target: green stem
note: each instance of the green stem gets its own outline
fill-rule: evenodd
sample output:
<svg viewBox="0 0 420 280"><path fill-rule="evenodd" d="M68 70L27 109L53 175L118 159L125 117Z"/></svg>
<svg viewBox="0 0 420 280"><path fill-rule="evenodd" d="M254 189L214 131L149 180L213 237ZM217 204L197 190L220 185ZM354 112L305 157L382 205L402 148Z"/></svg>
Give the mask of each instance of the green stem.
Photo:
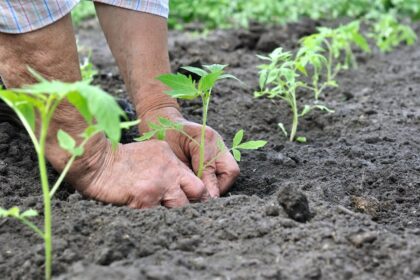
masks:
<svg viewBox="0 0 420 280"><path fill-rule="evenodd" d="M73 163L76 158L77 157L73 155L68 161L66 164L65 168L64 168L59 177L55 183L53 187L49 193L49 197L52 198L59 187L63 181Z"/></svg>
<svg viewBox="0 0 420 280"><path fill-rule="evenodd" d="M43 195L44 213L44 240L45 262L45 279L50 280L52 275L52 232L51 209L51 201L49 193L49 187L47 171L45 156L45 145L47 134L49 119L45 114L42 114L41 119L42 122L41 127L41 131L39 141L39 148L38 159L41 181Z"/></svg>
<svg viewBox="0 0 420 280"><path fill-rule="evenodd" d="M298 117L299 119L298 113L296 97L296 96L293 92L292 97L292 104L291 108L293 113L293 117L292 126L291 130L290 137L289 141L294 141L296 135L298 124Z"/></svg>
<svg viewBox="0 0 420 280"><path fill-rule="evenodd" d="M40 236L40 237L44 239L44 234L35 224L28 220L24 218L21 218L17 220L21 221L20 222L27 226Z"/></svg>
<svg viewBox="0 0 420 280"><path fill-rule="evenodd" d="M203 169L207 168L209 166L215 162L220 156L222 153L227 152L231 152L233 148L231 148L223 151L219 151L216 155L215 157L214 157L204 165Z"/></svg>
<svg viewBox="0 0 420 280"><path fill-rule="evenodd" d="M65 166L59 177L55 183L53 187L49 193L50 198L52 198L59 187L63 181L69 170L75 160L77 156L73 155L68 161ZM85 148L84 147L89 140L94 136L92 135L89 137L85 138L82 142L79 147Z"/></svg>
<svg viewBox="0 0 420 280"><path fill-rule="evenodd" d="M205 93L202 97L203 109L202 125L201 132L200 149L199 168L197 173L197 177L201 178L203 174L204 167L205 147L205 137L207 118L209 101L210 99L210 92L207 92L209 93Z"/></svg>

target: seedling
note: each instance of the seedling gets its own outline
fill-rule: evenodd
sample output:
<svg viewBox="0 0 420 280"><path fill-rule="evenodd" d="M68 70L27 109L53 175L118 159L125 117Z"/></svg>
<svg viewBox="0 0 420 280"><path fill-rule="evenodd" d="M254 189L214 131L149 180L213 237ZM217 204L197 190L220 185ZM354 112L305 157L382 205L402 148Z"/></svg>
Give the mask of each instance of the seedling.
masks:
<svg viewBox="0 0 420 280"><path fill-rule="evenodd" d="M295 56L290 52L285 51L281 48L276 49L268 56L264 56L258 55L259 58L269 63L258 66L260 75L259 80L260 90L254 93L255 98L266 96L271 99L278 98L285 101L290 107L293 114L290 135L282 122L278 125L286 137L291 141L306 142L306 137L296 135L300 118L305 116L314 109L318 109L329 113L334 111L319 102L319 98L328 87L339 87L335 77L340 71L357 65L352 49L353 44L359 47L364 51L371 52L366 39L359 33L359 22L355 21L335 29L325 28L320 28L318 33L302 38L300 42L301 46ZM311 104L305 104L301 110L299 108L296 96L300 89L305 89L314 93L314 102Z"/></svg>
<svg viewBox="0 0 420 280"><path fill-rule="evenodd" d="M371 50L365 38L360 32L360 25L359 21L354 21L334 29L323 27L318 28L318 33L313 34L305 37L300 40L300 48L296 56L297 64L297 69L306 76L308 75L307 70L308 66L312 67L312 88L308 88L314 92L316 101L327 87L339 87L335 79L338 73L344 69L346 70L352 67L357 67L357 63L352 48L355 45L368 54ZM321 83L321 76L325 76L325 80ZM323 71L325 68L325 75Z"/></svg>
<svg viewBox="0 0 420 280"><path fill-rule="evenodd" d="M120 123L120 117L125 115L113 98L99 88L89 85L88 81L82 81L74 83L67 83L56 81L48 81L35 72L31 70L32 74L37 78L38 83L18 89L0 89L0 98L15 111L21 122L27 131L37 154L43 196L44 214L44 229L40 228L29 220L38 214L35 210L29 209L21 213L20 209L16 206L7 210L0 207L0 217L16 219L26 225L34 231L44 240L45 254L45 279L51 279L52 267L52 231L51 200L64 179L75 159L83 154L86 143L95 135L99 133L104 133L115 147L119 141L121 133L121 128L136 124L136 122ZM58 105L65 99L80 112L87 124L86 128L77 141L61 128L57 135L59 146L69 153L69 159L55 184L51 188L48 180L45 156L46 142L48 129L54 113Z"/></svg>
<svg viewBox="0 0 420 280"><path fill-rule="evenodd" d="M372 14L371 17L373 20L372 30L369 34L370 37L374 39L380 51L385 52L389 52L399 45L404 42L408 45L414 44L417 38L416 34L410 26L399 23L398 21L392 14L388 13L389 14Z"/></svg>
<svg viewBox="0 0 420 280"><path fill-rule="evenodd" d="M89 82L92 82L95 75L97 75L98 72L92 62L92 55L91 51L89 51L88 56L84 57L82 63L80 64L80 68L81 72L82 80L85 80Z"/></svg>
<svg viewBox="0 0 420 280"><path fill-rule="evenodd" d="M206 163L204 162L205 156L205 136L207 124L208 110L213 88L217 81L225 79L233 79L239 81L234 75L224 73L225 65L214 65L205 65L204 69L193 67L184 67L182 68L200 77L198 84L193 80L191 76L187 76L181 73L160 75L157 79L172 89L164 92L172 97L187 100L191 100L201 98L203 111L202 116L201 136L199 141L193 138L184 131L182 125L173 122L165 118L159 118L157 123L149 123L150 131L145 133L144 135L136 139L138 141L144 141L154 137L164 140L167 130L174 130L184 135L199 147L200 154L197 175L201 179L204 170L207 166L216 160L222 153L226 152L221 138L217 142L219 150L216 156ZM242 143L244 131L240 130L235 135L232 146L229 150L233 153L234 158L239 162L241 158L240 150L254 150L263 147L267 142L262 140L254 141L250 141Z"/></svg>

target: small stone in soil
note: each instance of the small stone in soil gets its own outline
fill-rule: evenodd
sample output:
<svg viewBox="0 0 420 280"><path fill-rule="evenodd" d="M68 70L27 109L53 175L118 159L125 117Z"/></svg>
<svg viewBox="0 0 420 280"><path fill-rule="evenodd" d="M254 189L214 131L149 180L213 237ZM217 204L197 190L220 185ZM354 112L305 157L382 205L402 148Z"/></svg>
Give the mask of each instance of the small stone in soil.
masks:
<svg viewBox="0 0 420 280"><path fill-rule="evenodd" d="M283 207L288 216L294 220L300 222L306 222L311 219L312 216L309 207L308 201L306 195L290 186L289 186L282 189L278 194L278 200L279 204Z"/></svg>
<svg viewBox="0 0 420 280"><path fill-rule="evenodd" d="M368 196L369 197L353 196L351 198L352 206L360 212L365 213L371 216L373 218L371 219L376 219L378 216L379 211L380 213L380 203L376 198Z"/></svg>
<svg viewBox="0 0 420 280"><path fill-rule="evenodd" d="M266 206L265 210L265 214L268 216L279 216L280 210L278 206L274 205L269 205L267 206Z"/></svg>
<svg viewBox="0 0 420 280"><path fill-rule="evenodd" d="M367 232L357 233L349 236L349 240L355 247L359 248L365 243L373 243L378 237L378 233L375 231L369 231Z"/></svg>

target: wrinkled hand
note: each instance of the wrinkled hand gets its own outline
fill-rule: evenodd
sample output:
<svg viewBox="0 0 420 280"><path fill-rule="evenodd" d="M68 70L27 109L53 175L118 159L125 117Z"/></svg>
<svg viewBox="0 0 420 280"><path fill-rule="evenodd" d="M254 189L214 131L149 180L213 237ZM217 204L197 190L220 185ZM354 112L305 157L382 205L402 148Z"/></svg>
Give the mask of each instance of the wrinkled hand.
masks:
<svg viewBox="0 0 420 280"><path fill-rule="evenodd" d="M230 188L238 176L240 171L238 165L231 154L226 149L221 154L217 144L218 140L222 140L222 138L216 131L209 127L206 127L205 142L206 142L205 151L205 168L201 178L211 197L218 197ZM193 170L196 175L199 167L199 146L189 138L175 131L168 131L166 137L166 141L170 146L175 155L187 166ZM156 122L158 117L165 117L172 121L183 125L183 130L190 136L198 142L200 142L201 134L201 125L184 119L177 109L168 107L151 111L144 115L140 124L140 131L145 132L149 130L148 125L149 122Z"/></svg>
<svg viewBox="0 0 420 280"><path fill-rule="evenodd" d="M97 200L118 205L126 205L133 208L147 208L162 205L170 208L184 206L191 201L204 201L208 199L209 195L202 181L176 157L167 143L163 141L151 140L146 142L123 145L119 145L116 150L112 150L107 140L103 139L103 144L93 144L95 152L91 151L76 162L66 178L74 187L83 194Z"/></svg>

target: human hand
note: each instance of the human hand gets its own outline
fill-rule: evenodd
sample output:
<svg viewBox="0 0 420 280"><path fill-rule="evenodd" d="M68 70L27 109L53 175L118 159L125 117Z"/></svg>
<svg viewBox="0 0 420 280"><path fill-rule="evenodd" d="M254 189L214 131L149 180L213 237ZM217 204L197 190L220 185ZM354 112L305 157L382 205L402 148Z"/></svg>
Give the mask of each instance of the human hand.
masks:
<svg viewBox="0 0 420 280"><path fill-rule="evenodd" d="M133 208L147 208L162 205L170 208L185 206L191 201L204 201L208 199L209 195L202 181L176 157L167 143L163 141L153 140L141 143L135 143L118 146L114 151L106 139L100 139L98 143L93 144L90 148L86 148L86 155L76 161L68 174L67 179L78 191L87 196L100 201L120 205L126 205Z"/></svg>
<svg viewBox="0 0 420 280"><path fill-rule="evenodd" d="M201 132L202 125L184 119L176 108L166 107L147 112L142 118L140 125L140 131L144 132L148 131L148 122L155 122L160 117L166 118L183 126L183 131L191 137L188 137L176 131L167 131L165 139L177 157L196 173L198 172L200 155L199 148L196 142L200 142ZM220 151L217 142L223 138L214 130L207 126L205 136L205 168L201 178L211 197L218 197L230 188L238 176L240 171L238 165L226 147L224 151Z"/></svg>

